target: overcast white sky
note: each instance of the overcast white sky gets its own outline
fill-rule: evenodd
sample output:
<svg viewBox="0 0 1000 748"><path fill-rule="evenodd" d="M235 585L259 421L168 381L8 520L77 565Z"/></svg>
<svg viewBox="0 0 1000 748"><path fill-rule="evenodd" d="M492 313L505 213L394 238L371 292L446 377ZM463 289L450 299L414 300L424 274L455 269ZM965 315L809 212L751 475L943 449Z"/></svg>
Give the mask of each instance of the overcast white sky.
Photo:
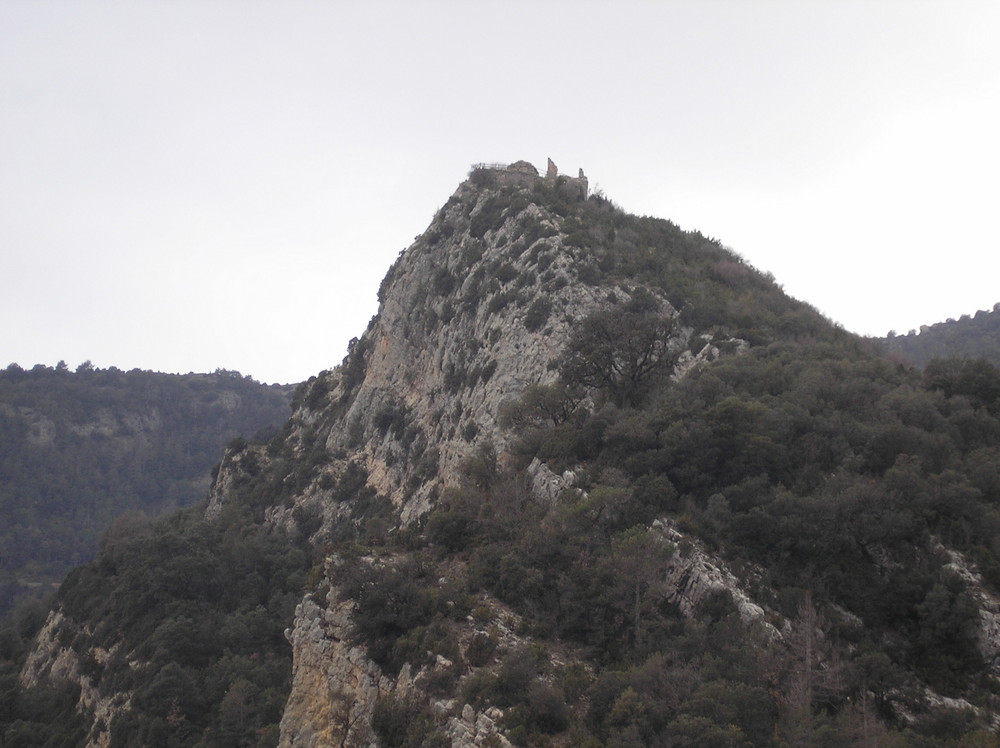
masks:
<svg viewBox="0 0 1000 748"><path fill-rule="evenodd" d="M990 308L1000 300L1000 256L995 225L1000 204L1000 4L992 0L834 0L642 2L378 2L210 0L191 1L0 0L0 365L92 361L95 365L183 372L233 368L266 382L297 382L338 363L375 312L378 283L394 259L425 227L475 162L528 160L543 168L549 155L568 174L583 166L592 184L626 210L662 217L717 238L835 321L861 334L883 335Z"/></svg>

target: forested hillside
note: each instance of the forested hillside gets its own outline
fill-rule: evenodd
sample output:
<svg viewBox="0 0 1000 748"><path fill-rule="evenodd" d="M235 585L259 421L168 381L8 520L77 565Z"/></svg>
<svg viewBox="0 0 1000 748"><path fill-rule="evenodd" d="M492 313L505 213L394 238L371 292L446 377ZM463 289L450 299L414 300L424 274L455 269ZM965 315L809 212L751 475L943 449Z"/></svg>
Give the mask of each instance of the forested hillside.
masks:
<svg viewBox="0 0 1000 748"><path fill-rule="evenodd" d="M39 365L27 371L13 364L0 373L0 612L6 609L15 595L60 581L67 570L94 557L99 536L111 520L126 511L157 516L205 497L212 467L227 442L238 435L252 435L262 428L276 430L287 417L291 387L265 386L235 372L222 371L208 375L170 375L136 370L96 369L84 363L74 372L62 365L53 368Z"/></svg>
<svg viewBox="0 0 1000 748"><path fill-rule="evenodd" d="M922 326L919 331L911 330L905 335L890 334L883 341L887 352L901 356L914 365L923 368L932 358L982 358L1000 367L1000 303L988 311L981 310L970 316L965 314L957 320L952 319L934 324Z"/></svg>
<svg viewBox="0 0 1000 748"><path fill-rule="evenodd" d="M570 180L541 176L523 163L474 170L389 272L379 291L380 311L340 365L297 389L289 422L269 439L235 441L225 452L207 503L152 523L120 523L104 538L97 560L69 574L50 613L23 611L0 632L0 732L9 742L28 732L53 745L359 747L580 746L584 748L810 746L996 747L1000 668L1000 370L985 361L939 360L920 372L832 324L716 241L657 218L632 216Z"/></svg>

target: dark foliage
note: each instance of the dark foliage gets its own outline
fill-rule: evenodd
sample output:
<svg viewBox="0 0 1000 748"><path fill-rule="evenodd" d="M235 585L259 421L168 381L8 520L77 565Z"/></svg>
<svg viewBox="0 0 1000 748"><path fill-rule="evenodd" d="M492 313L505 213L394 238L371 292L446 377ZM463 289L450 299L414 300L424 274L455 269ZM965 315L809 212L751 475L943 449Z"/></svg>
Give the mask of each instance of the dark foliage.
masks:
<svg viewBox="0 0 1000 748"><path fill-rule="evenodd" d="M424 645L435 618L445 614L444 600L431 588L429 575L432 570L416 560L408 560L397 564L374 566L364 561L358 561L351 568L343 570L342 593L356 602L355 623L359 637L365 641L371 658L389 672L397 673L405 662L423 658L428 650Z"/></svg>
<svg viewBox="0 0 1000 748"><path fill-rule="evenodd" d="M670 373L681 348L675 340L676 320L660 313L650 294L643 289L638 289L631 300L620 308L614 308L589 315L579 323L568 345L561 368L565 381L604 391L618 406L638 404L657 377Z"/></svg>
<svg viewBox="0 0 1000 748"><path fill-rule="evenodd" d="M384 748L444 748L452 743L435 729L433 718L423 703L415 698L397 698L392 695L386 695L380 699L375 708L372 719L372 727Z"/></svg>
<svg viewBox="0 0 1000 748"><path fill-rule="evenodd" d="M258 735L275 733L290 683L290 649L283 632L301 595L310 561L308 552L281 533L236 523L206 523L187 511L155 523L113 529L106 536L95 561L72 572L60 588L58 600L69 621L94 621L92 633L80 632L71 645L82 656L93 647L116 648L119 654L100 663L89 660L87 675L107 693L135 689L132 708L115 720L112 744L118 746L174 745L246 745ZM146 663L141 672L128 665L128 657Z"/></svg>
<svg viewBox="0 0 1000 748"><path fill-rule="evenodd" d="M81 744L85 737L82 717L74 711L81 689L68 683L61 683L24 689L20 684L16 673L4 667L0 674L0 745L21 747L72 748Z"/></svg>
<svg viewBox="0 0 1000 748"><path fill-rule="evenodd" d="M994 473L983 469L984 450L996 455L1000 426L994 413L996 371L974 363L929 365L926 379L848 346L777 344L705 368L659 394L657 407L641 410L606 408L574 423L549 425L539 433L539 423L527 423L523 448L569 463L587 462L590 472L623 471L617 514L640 519L684 507L688 526L724 551L735 563L750 561L768 569L773 586L810 589L858 614L875 631L904 637L907 644L893 648L890 656L947 693L972 685L983 666L971 638L976 612L961 583L924 549L933 536L980 559L985 568L995 568L1000 514L980 486L995 492ZM886 558L898 559L889 571L883 566ZM589 430L596 436L581 441L578 435ZM658 481L665 489L648 491ZM602 518L617 516L608 508Z"/></svg>

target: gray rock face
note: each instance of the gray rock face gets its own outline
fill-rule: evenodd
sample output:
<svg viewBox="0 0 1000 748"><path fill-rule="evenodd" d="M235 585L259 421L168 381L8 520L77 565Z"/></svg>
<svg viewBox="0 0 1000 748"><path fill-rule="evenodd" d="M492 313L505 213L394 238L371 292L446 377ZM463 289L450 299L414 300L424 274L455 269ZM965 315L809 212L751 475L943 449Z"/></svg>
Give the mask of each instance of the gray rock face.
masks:
<svg viewBox="0 0 1000 748"><path fill-rule="evenodd" d="M938 543L936 549L946 554L949 560L947 567L960 577L965 584L968 592L975 601L979 610L975 636L983 657L990 665L993 673L1000 673L1000 598L989 590L975 565L958 552L951 549L946 549Z"/></svg>
<svg viewBox="0 0 1000 748"><path fill-rule="evenodd" d="M576 475L571 471L565 471L560 475L556 474L546 465L536 458L528 465L527 472L531 482L532 492L536 498L550 505L554 505L560 493L565 489L574 487L576 480Z"/></svg>
<svg viewBox="0 0 1000 748"><path fill-rule="evenodd" d="M34 687L47 682L69 681L80 686L79 709L85 713L91 715L91 728L85 744L87 748L104 748L109 744L111 737L109 729L113 717L128 707L132 693L103 694L90 678L82 673L80 656L70 647L62 645L60 634L66 630L79 631L79 627L66 619L60 611L51 612L46 623L36 637L35 645L25 661L20 674L20 682L27 687ZM117 645L110 650L95 648L85 653L98 662L104 662L114 654Z"/></svg>
<svg viewBox="0 0 1000 748"><path fill-rule="evenodd" d="M452 667L453 663L439 654L434 662L413 671L407 662L395 677L383 672L368 656L364 646L355 643L357 638L352 617L354 602L342 600L334 587L320 600L308 596L296 608L294 626L285 632L293 650L292 690L281 721L279 747L284 748L325 748L332 746L351 748L376 748L379 744L372 728L372 718L379 700L386 697L427 699L420 689L424 679L433 672ZM431 701L430 709L441 721L440 733L448 738L454 748L475 748L479 746L510 746L498 723L504 713L492 706L479 711L455 698ZM523 645L524 641L506 626L518 617L491 599L490 605L493 618L488 625L494 636L508 649ZM464 622L452 622L464 657L474 636L482 630L470 614ZM340 560L333 559L327 570L327 579L334 580ZM366 558L372 564L393 563L387 559Z"/></svg>
<svg viewBox="0 0 1000 748"><path fill-rule="evenodd" d="M686 537L667 520L654 520L652 529L659 532L663 538L677 546L679 550L668 561L665 581L666 599L679 608L683 615L690 617L694 615L699 605L717 593L724 592L729 594L744 624L759 626L768 637L779 638L781 633L767 620L768 616L765 610L750 598L735 575L721 561L710 556L698 542Z"/></svg>
<svg viewBox="0 0 1000 748"><path fill-rule="evenodd" d="M519 247L516 237L524 221L557 231L555 218L533 204L503 220L501 225L477 240L468 234L465 212L473 202L472 220L483 210L492 193L465 194L460 188L459 199L443 210L435 225L407 251L392 270L379 315L362 340L368 351L366 376L344 417L369 447L366 457L376 485L401 506L404 523L427 511L434 485L455 481L460 462L478 445L490 442L502 451L509 436L497 426L497 410L502 401L519 396L529 385L551 382L556 374L548 365L558 358L574 322L600 306L608 290L574 283L574 251L564 246L560 233ZM402 487L411 468L412 449L423 442L439 456L435 477L409 491ZM382 433L376 417L392 409L404 409L418 434L409 450L402 447L399 433ZM547 320L536 330L526 317L533 301L542 294L552 304ZM334 430L327 440L328 451L349 447L353 432ZM537 269L539 258L549 259L550 290L545 290ZM433 236L445 226L455 227L451 238L433 243Z"/></svg>
<svg viewBox="0 0 1000 748"><path fill-rule="evenodd" d="M448 721L447 732L453 748L477 748L484 745L489 745L495 748L508 748L512 745L506 737L498 733L496 722L503 715L497 708L491 708L482 713L478 713L467 703L463 708L460 716L453 717Z"/></svg>
<svg viewBox="0 0 1000 748"><path fill-rule="evenodd" d="M281 723L281 735L279 745L283 748L319 748L325 746L374 747L378 745L371 733L371 717L379 696L395 689L395 683L383 674L377 664L370 660L363 649L347 642L350 632L350 603L336 603L326 610L307 597L297 607L294 627L287 635L294 652L292 689Z"/></svg>
<svg viewBox="0 0 1000 748"><path fill-rule="evenodd" d="M581 283L577 275L583 251L570 245L561 218L529 200L528 188L480 189L468 182L460 186L429 227L399 258L382 283L379 312L340 367L319 376L304 404L293 414L291 438L303 453L321 440L326 455L336 456L327 469L328 480L337 478L349 461L361 462L367 471L369 484L399 507L402 521L408 524L428 510L443 486L457 482L462 462L484 444L502 453L512 435L497 423L501 403L519 397L528 386L553 382L557 376L555 365L580 318L610 305L609 298L629 299L623 288ZM315 481L297 496L295 504L322 512L327 527L340 517L328 500L331 493ZM210 517L220 511L240 464L226 459L211 495ZM287 525L292 507L277 508L270 515L273 522ZM677 315L666 299L656 298L665 318ZM677 329L678 347L682 347L691 330Z"/></svg>

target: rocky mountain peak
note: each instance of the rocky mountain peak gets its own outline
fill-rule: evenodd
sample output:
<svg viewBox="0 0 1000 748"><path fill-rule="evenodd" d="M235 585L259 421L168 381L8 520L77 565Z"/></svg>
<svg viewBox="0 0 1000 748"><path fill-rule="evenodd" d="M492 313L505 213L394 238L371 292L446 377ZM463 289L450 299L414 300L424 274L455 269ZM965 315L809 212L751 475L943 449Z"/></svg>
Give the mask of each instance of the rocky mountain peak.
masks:
<svg viewBox="0 0 1000 748"><path fill-rule="evenodd" d="M586 177L540 176L533 166L524 161L505 166L477 165L440 210L426 230L398 258L379 287L380 309L340 366L313 379L298 397L289 439L299 454L320 448L324 454L338 456L316 474L313 484L294 504L315 508L329 525L339 516L328 494L349 463L363 467L373 490L389 498L406 524L427 511L444 486L458 482L462 461L481 448L503 453L512 435L497 423L501 404L519 397L529 386L550 384L558 377L558 363L577 323L595 311L629 303L632 288L596 278L593 256L570 239L580 222L568 214L586 199ZM644 291L666 322L678 314L661 293ZM228 478L223 471L209 509L210 516L220 511ZM676 326L675 345L683 349L691 329ZM287 523L290 513L278 507L273 517Z"/></svg>

